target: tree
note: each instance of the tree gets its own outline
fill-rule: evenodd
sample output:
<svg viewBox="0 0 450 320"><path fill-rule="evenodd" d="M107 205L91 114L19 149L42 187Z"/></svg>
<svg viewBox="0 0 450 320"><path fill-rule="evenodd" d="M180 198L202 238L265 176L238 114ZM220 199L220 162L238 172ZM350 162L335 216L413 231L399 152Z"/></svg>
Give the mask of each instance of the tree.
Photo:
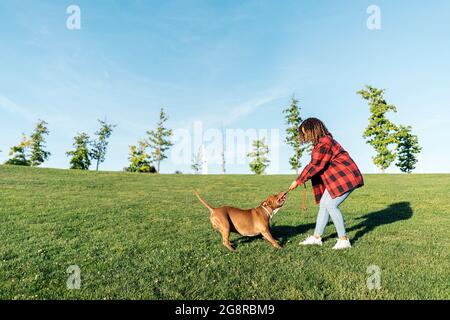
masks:
<svg viewBox="0 0 450 320"><path fill-rule="evenodd" d="M71 158L70 163L70 169L89 170L91 163L89 146L90 142L90 138L88 134L83 132L78 134L74 137L74 141L73 145L75 149L74 151L70 151L65 154Z"/></svg>
<svg viewBox="0 0 450 320"><path fill-rule="evenodd" d="M148 139L148 145L152 150L151 154L152 160L156 162L157 168L157 173L161 172L160 171L160 165L161 161L167 158L166 152L173 144L169 139L172 135L172 130L168 129L164 127L165 123L168 119L167 115L164 112L163 107L160 111L159 122L158 122L156 130L147 131Z"/></svg>
<svg viewBox="0 0 450 320"><path fill-rule="evenodd" d="M140 140L137 146L134 145L130 146L130 154L129 158L130 164L126 171L130 172L153 173L157 170L151 165L151 161L150 156L146 151L149 145L145 140Z"/></svg>
<svg viewBox="0 0 450 320"><path fill-rule="evenodd" d="M99 168L99 164L104 162L105 160L108 143L108 139L111 135L116 125L112 125L107 123L106 121L98 120L100 125L100 129L94 134L98 137L92 142L92 146L91 155L92 159L96 161L96 172Z"/></svg>
<svg viewBox="0 0 450 320"><path fill-rule="evenodd" d="M282 111L286 114L285 119L288 126L286 129L286 136L285 140L287 144L291 146L294 152L294 154L289 160L292 170L295 170L297 175L298 175L301 164L300 160L304 151L306 151L311 147L308 145L304 145L300 143L299 138L298 130L301 123L303 121L300 115L300 111L301 109L298 105L298 101L293 94L291 99L291 103L289 107Z"/></svg>
<svg viewBox="0 0 450 320"><path fill-rule="evenodd" d="M263 173L270 163L270 161L267 157L268 152L269 154L269 149L267 145L265 143L265 138L254 140L252 145L253 147L253 151L249 153L248 152L248 157L253 158L253 159L250 163L250 168L254 173L259 175Z"/></svg>
<svg viewBox="0 0 450 320"><path fill-rule="evenodd" d="M222 174L225 174L226 172L226 168L225 147L225 132L222 126L222 145L221 160L221 164Z"/></svg>
<svg viewBox="0 0 450 320"><path fill-rule="evenodd" d="M397 147L398 161L396 164L402 172L410 173L415 169L415 165L418 161L417 156L421 151L421 147L419 146L418 137L410 132L412 130L411 126L406 126L401 125L397 133L397 138L398 142Z"/></svg>
<svg viewBox="0 0 450 320"><path fill-rule="evenodd" d="M357 92L364 99L368 101L370 108L369 124L362 135L370 145L375 149L376 154L373 158L374 164L381 169L382 173L387 169L396 158L396 154L394 150L391 150L390 146L397 143L396 134L398 130L396 125L386 118L386 113L390 111L397 112L396 106L387 103L384 98L385 89L377 89L367 85L366 88Z"/></svg>
<svg viewBox="0 0 450 320"><path fill-rule="evenodd" d="M27 166L31 166L31 162L29 159L29 150L32 143L32 140L28 139L26 135L22 133L22 139L19 145L11 147L9 154L12 157L4 163L7 165L14 165Z"/></svg>
<svg viewBox="0 0 450 320"><path fill-rule="evenodd" d="M44 136L49 134L49 131L47 127L47 123L43 120L39 120L31 136L31 155L30 162L31 166L38 166L47 160L51 153L45 150L45 138Z"/></svg>
<svg viewBox="0 0 450 320"><path fill-rule="evenodd" d="M202 167L202 155L201 150L200 148L196 155L195 153L195 155L192 156L192 161L191 168L193 169L194 173L194 174L198 174L200 171Z"/></svg>

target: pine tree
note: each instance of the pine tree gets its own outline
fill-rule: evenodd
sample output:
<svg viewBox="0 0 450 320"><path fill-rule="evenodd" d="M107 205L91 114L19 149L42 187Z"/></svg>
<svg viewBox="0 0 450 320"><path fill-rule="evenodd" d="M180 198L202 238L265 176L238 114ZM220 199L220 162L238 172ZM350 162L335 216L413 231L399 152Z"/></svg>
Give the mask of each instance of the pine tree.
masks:
<svg viewBox="0 0 450 320"><path fill-rule="evenodd" d="M202 155L201 150L200 148L196 155L195 153L195 155L192 156L192 161L191 168L193 169L194 173L194 174L198 174L200 171L202 167Z"/></svg>
<svg viewBox="0 0 450 320"><path fill-rule="evenodd" d="M391 150L390 146L397 144L397 139L396 134L398 130L397 126L388 119L386 117L386 113L390 111L396 112L397 110L395 106L387 103L384 98L385 89L377 89L367 85L366 88L357 92L364 99L368 101L370 108L370 113L369 124L365 130L363 136L368 144L370 144L375 149L376 154L373 158L374 164L381 169L382 173L387 169L396 158L396 154L394 150Z"/></svg>
<svg viewBox="0 0 450 320"><path fill-rule="evenodd" d="M152 150L151 154L152 160L156 162L157 167L156 169L158 174L160 171L160 165L161 161L167 158L166 151L168 151L173 144L169 139L172 135L172 130L168 129L164 127L165 123L168 119L167 115L165 114L163 109L161 109L159 119L156 130L147 131L148 139L148 145Z"/></svg>
<svg viewBox="0 0 450 320"><path fill-rule="evenodd" d="M402 172L411 173L415 168L415 166L418 161L417 156L421 152L421 147L419 146L418 137L410 132L412 130L411 126L400 126L397 135L398 144L397 147L398 161L396 164Z"/></svg>
<svg viewBox="0 0 450 320"><path fill-rule="evenodd" d="M249 164L251 171L258 175L263 173L270 163L269 159L267 157L269 150L268 146L265 143L265 138L254 140L252 145L254 150L247 155L247 156L254 159Z"/></svg>
<svg viewBox="0 0 450 320"><path fill-rule="evenodd" d="M140 140L137 146L134 145L130 146L130 150L129 157L130 164L126 171L130 172L153 173L157 170L151 165L151 161L150 156L146 151L149 145L145 140Z"/></svg>
<svg viewBox="0 0 450 320"><path fill-rule="evenodd" d="M67 152L66 153L67 156L71 157L70 164L70 169L88 170L91 164L90 153L89 147L90 141L89 135L83 132L78 134L74 137L74 141L73 145L75 150Z"/></svg>
<svg viewBox="0 0 450 320"><path fill-rule="evenodd" d="M38 166L47 160L51 153L45 150L45 140L44 136L49 134L49 131L47 127L47 123L43 120L39 120L36 126L34 131L31 136L31 155L30 162L31 166Z"/></svg>
<svg viewBox="0 0 450 320"><path fill-rule="evenodd" d="M289 107L282 111L286 114L285 119L288 126L286 129L286 136L285 140L287 144L291 146L294 152L294 154L289 160L290 165L292 170L295 170L296 174L298 175L301 164L300 160L304 152L310 149L310 145L304 145L300 143L299 138L298 130L301 123L303 121L300 115L300 111L301 109L298 105L298 101L293 94L291 99L291 103Z"/></svg>
<svg viewBox="0 0 450 320"><path fill-rule="evenodd" d="M22 134L22 139L19 145L11 147L9 154L12 157L4 163L7 165L14 165L27 166L31 166L31 162L29 159L30 155L30 151L29 150L32 143L32 140L27 138L26 134Z"/></svg>
<svg viewBox="0 0 450 320"><path fill-rule="evenodd" d="M104 162L105 160L107 149L108 144L108 140L112 133L116 125L109 124L105 121L99 120L98 121L100 125L100 129L94 134L98 137L92 142L92 146L91 155L92 159L96 161L96 172L99 168L99 164Z"/></svg>

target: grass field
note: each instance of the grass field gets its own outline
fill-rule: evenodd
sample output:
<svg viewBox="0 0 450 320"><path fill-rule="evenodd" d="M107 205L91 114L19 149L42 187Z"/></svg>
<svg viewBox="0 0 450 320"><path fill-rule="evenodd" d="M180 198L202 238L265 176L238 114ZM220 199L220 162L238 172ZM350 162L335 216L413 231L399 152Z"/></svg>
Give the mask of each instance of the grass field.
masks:
<svg viewBox="0 0 450 320"><path fill-rule="evenodd" d="M210 225L208 212L194 197L190 189L197 187L206 200L215 205L228 204L246 208L258 205L268 194L286 189L294 176L241 176L144 175L120 173L103 173L10 167L0 166L0 299L421 299L450 299L450 175L365 175L366 186L356 191L342 206L353 248L348 251L337 252L331 249L336 235L331 224L326 229L326 241L323 247L301 247L297 243L313 231L317 207L312 202L312 194L308 192L308 210L303 218L300 212L301 192L296 191L272 221L273 233L285 247L278 251L260 238L245 238L234 234L232 241L238 251L230 253L222 246L220 236ZM68 265L79 265L81 272L81 290L68 290L66 286ZM367 268L373 264L381 268L381 289L369 290L367 286Z"/></svg>

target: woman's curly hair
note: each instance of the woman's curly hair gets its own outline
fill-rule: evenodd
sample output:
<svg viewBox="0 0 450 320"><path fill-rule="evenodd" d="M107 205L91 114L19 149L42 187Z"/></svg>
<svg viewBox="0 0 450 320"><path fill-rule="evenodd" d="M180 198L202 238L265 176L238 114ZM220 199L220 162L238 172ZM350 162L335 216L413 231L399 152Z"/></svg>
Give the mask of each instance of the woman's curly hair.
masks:
<svg viewBox="0 0 450 320"><path fill-rule="evenodd" d="M302 122L298 129L299 135L299 141L302 143L311 143L314 145L318 143L319 139L327 135L332 137L331 133L328 130L322 121L316 118L308 118Z"/></svg>

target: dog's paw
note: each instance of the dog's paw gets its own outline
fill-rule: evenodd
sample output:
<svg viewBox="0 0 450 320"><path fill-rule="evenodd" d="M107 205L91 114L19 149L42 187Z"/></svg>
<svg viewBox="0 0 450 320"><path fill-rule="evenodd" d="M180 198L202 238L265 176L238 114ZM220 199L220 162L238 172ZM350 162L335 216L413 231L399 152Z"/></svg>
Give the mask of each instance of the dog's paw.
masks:
<svg viewBox="0 0 450 320"><path fill-rule="evenodd" d="M231 252L237 251L236 250L233 246L229 245L225 245L226 248Z"/></svg>

